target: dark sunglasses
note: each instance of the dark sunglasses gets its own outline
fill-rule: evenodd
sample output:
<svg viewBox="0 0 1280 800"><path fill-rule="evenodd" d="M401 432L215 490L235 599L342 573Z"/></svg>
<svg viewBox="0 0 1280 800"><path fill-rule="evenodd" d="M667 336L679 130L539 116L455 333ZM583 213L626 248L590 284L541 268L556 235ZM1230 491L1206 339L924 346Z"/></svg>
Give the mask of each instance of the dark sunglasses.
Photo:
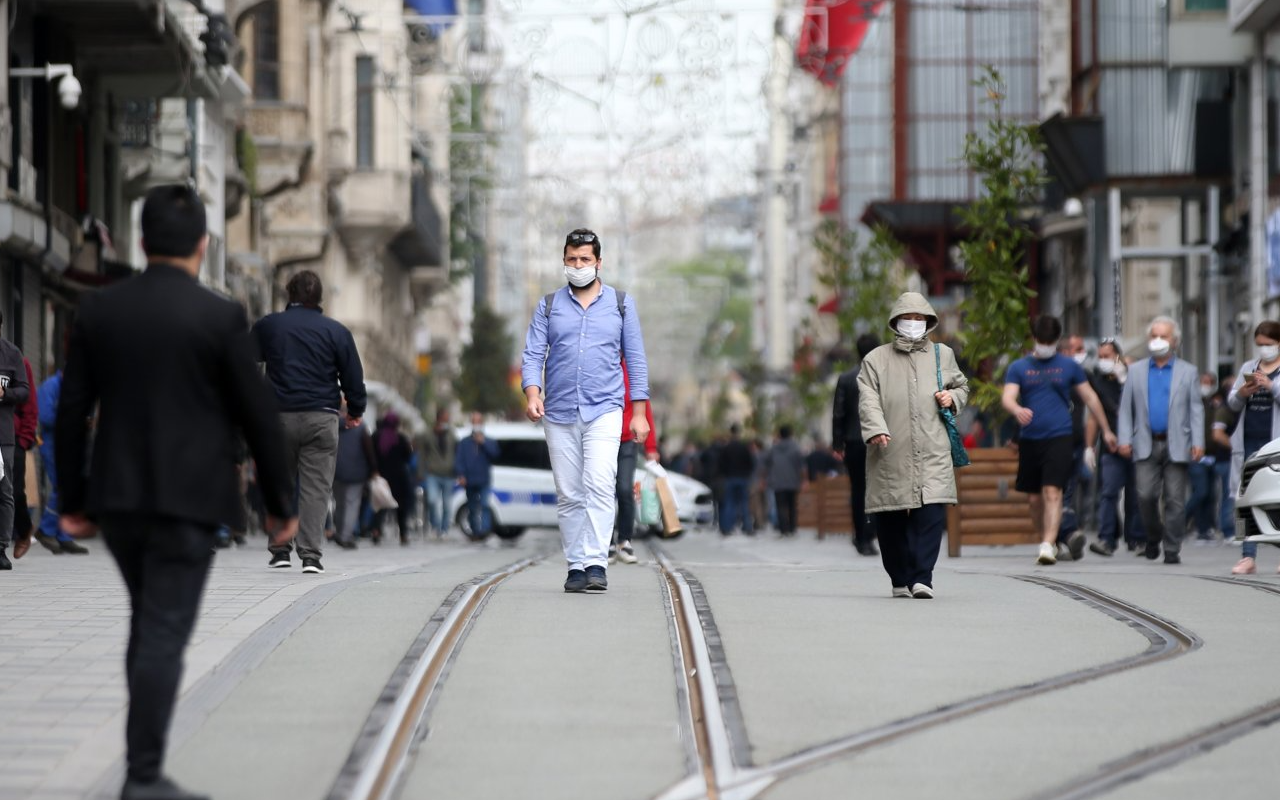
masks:
<svg viewBox="0 0 1280 800"><path fill-rule="evenodd" d="M567 238L568 243L572 245L588 244L597 241L596 235L592 233L572 233Z"/></svg>

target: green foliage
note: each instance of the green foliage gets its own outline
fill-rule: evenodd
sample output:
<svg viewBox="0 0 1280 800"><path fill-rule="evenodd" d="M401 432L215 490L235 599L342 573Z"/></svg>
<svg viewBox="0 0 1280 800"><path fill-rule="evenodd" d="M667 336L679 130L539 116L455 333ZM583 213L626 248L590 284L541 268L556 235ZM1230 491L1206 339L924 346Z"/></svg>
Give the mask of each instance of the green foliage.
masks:
<svg viewBox="0 0 1280 800"><path fill-rule="evenodd" d="M449 160L452 189L450 201L449 233L451 262L449 276L451 282L456 283L473 274L475 265L486 257L486 242L482 234L483 221L480 217L485 199L492 189L492 181L488 178L486 152L493 142L485 134L478 109L484 99L475 86L457 86L452 90L450 98L451 132L456 135L450 145Z"/></svg>
<svg viewBox="0 0 1280 800"><path fill-rule="evenodd" d="M973 84L984 89L994 113L984 132L966 135L963 160L980 179L984 193L976 202L957 210L970 237L959 245L970 293L959 307L964 321L959 337L965 359L979 371L970 381L973 392L969 401L985 411L998 407L1002 388L998 380L1007 362L1024 351L1029 335L1029 311L1035 292L1029 288L1029 273L1023 257L1034 234L1020 219L1024 211L1038 199L1040 187L1047 181L1040 155L1043 148L1036 127L1009 119L1003 112L1005 85L998 71L988 66L984 75Z"/></svg>
<svg viewBox="0 0 1280 800"><path fill-rule="evenodd" d="M813 240L823 266L818 276L819 283L838 298L836 312L839 350L852 353L855 338L863 333L884 329L893 304L905 288L906 280L900 265L906 249L884 225L877 225L866 247L859 248L859 236L836 220L826 220L819 227ZM820 300L814 296L808 299L816 312Z"/></svg>
<svg viewBox="0 0 1280 800"><path fill-rule="evenodd" d="M236 156L238 165L245 176L248 184L250 197L258 197L257 177L258 155L256 144L250 132L246 129L241 128L236 131Z"/></svg>
<svg viewBox="0 0 1280 800"><path fill-rule="evenodd" d="M510 367L506 356L513 350L513 339L506 329L505 320L486 305L478 305L474 310L471 342L463 348L460 359L460 373L454 384L455 393L464 411L477 410L487 414L496 413L507 415L517 413L521 406L519 393L509 383Z"/></svg>

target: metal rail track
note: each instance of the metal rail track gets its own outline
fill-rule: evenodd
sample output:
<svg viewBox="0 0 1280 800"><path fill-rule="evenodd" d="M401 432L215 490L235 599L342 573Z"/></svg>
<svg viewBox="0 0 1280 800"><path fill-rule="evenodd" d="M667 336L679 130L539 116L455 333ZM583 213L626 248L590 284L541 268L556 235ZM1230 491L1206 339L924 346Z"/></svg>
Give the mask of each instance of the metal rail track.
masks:
<svg viewBox="0 0 1280 800"><path fill-rule="evenodd" d="M414 745L420 739L437 691L472 625L497 587L511 577L544 559L544 554L521 560L458 585L431 617L385 686L350 754L327 796L328 800L391 800L395 795Z"/></svg>
<svg viewBox="0 0 1280 800"><path fill-rule="evenodd" d="M659 796L658 800L694 800L705 797L715 800L752 800L779 781L797 773L849 757L902 738L1014 702L1177 657L1198 649L1204 643L1197 635L1152 612L1096 590L1065 581L1037 576L1018 576L1018 579L1057 591L1127 625L1146 637L1150 645L1143 652L1118 660L978 696L810 747L763 765L751 764L750 748L732 677L720 645L720 636L698 580L685 570L676 567L659 546L650 544L671 596L675 624L680 633L685 684L690 698L689 711L698 744L699 773ZM1232 738L1280 714L1280 702L1274 711L1269 706L1215 726L1216 735ZM1160 750L1159 757L1173 759L1196 745L1191 741L1171 743ZM1124 780L1121 775L1138 767L1127 760L1092 780ZM1080 781L1037 800L1066 800L1093 795L1060 794L1068 789L1079 792L1085 783Z"/></svg>

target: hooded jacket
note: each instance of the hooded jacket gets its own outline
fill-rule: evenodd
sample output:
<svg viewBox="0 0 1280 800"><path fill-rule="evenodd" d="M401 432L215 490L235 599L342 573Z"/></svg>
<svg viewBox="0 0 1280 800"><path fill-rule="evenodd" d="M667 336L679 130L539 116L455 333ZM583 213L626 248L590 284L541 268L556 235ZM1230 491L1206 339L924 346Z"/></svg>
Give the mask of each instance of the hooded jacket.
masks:
<svg viewBox="0 0 1280 800"><path fill-rule="evenodd" d="M964 407L969 395L968 380L959 368L953 350L939 343L937 361L930 335L938 324L938 316L923 296L910 291L901 295L890 313L889 325L894 331L895 340L872 351L864 361L858 377L859 407L863 440L867 442L878 435L887 434L891 440L887 448L867 446L866 511L872 513L912 509L928 504L958 502L949 439L934 394L938 391L936 362L940 361L943 386L952 392L956 414ZM927 334L915 342L898 334L894 325L898 317L915 312L927 318Z"/></svg>

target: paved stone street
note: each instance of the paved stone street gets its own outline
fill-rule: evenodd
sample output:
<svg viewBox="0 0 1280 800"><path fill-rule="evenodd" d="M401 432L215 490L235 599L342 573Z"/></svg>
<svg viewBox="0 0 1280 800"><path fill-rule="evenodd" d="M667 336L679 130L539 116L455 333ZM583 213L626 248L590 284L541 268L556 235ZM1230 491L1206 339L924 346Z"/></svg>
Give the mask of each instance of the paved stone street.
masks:
<svg viewBox="0 0 1280 800"><path fill-rule="evenodd" d="M1280 658L1273 617L1280 606L1277 551L1263 550L1258 577L1227 579L1237 555L1233 548L1187 546L1182 566L1170 567L1126 554L1038 568L1031 548L972 548L939 564L934 601L892 599L878 560L858 557L845 539L730 537L702 530L642 552L641 565L614 565L605 596L564 595L555 531L532 531L514 545L426 541L327 554L325 576L267 569L261 540L219 554L191 649L170 746L170 770L184 783L224 799L370 796L351 789L384 721L381 711L406 685L407 669L447 625L444 610L466 611L387 796L410 798L814 798L924 796L943 798L1199 798L1226 790L1232 798L1274 798L1280 693L1261 679ZM52 556L37 548L0 579L0 599L12 613L0 625L0 777L0 798L113 798L122 774L127 599L101 540L88 557ZM465 610L460 589L521 561ZM675 620L697 607L689 639Z"/></svg>

